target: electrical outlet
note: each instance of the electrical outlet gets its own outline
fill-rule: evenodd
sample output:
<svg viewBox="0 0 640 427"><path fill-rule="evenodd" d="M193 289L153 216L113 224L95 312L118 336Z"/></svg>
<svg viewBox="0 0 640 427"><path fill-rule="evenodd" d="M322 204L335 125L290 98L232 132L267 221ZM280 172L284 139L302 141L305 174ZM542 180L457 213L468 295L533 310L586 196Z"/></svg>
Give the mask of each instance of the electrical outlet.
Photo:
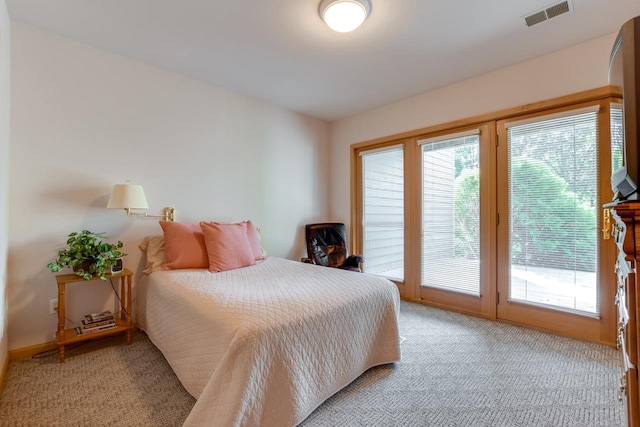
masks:
<svg viewBox="0 0 640 427"><path fill-rule="evenodd" d="M58 309L58 299L51 299L50 302L50 314L52 315L57 313Z"/></svg>

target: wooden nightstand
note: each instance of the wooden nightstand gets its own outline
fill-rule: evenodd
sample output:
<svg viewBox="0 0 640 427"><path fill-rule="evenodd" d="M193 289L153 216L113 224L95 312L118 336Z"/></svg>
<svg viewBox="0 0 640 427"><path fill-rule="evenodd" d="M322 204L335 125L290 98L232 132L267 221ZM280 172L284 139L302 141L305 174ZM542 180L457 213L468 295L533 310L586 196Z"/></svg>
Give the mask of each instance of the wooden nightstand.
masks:
<svg viewBox="0 0 640 427"><path fill-rule="evenodd" d="M58 289L58 326L56 336L56 342L59 348L60 362L64 364L65 352L64 354L65 346L70 344L117 334L125 333L127 346L131 344L132 332L135 327L132 321L132 290L131 292L133 274L130 270L125 269L120 273L105 275L109 279L119 279L120 283L120 300L121 302L120 313L116 320L117 327L86 335L77 335L73 328L69 329L65 329L65 289L67 283L88 282L101 279L97 278L88 281L74 274L69 274L57 275L56 278Z"/></svg>

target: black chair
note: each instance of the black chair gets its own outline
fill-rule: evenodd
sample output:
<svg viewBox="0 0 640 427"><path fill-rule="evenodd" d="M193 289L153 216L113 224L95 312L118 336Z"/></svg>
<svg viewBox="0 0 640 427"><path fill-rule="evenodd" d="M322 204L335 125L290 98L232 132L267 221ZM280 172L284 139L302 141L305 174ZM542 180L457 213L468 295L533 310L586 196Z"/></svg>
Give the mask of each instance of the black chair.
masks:
<svg viewBox="0 0 640 427"><path fill-rule="evenodd" d="M349 255L346 234L346 226L342 223L318 223L314 224L306 224L305 231L308 258L303 258L301 261L318 265L354 271L361 272L360 266L364 259L362 255Z"/></svg>

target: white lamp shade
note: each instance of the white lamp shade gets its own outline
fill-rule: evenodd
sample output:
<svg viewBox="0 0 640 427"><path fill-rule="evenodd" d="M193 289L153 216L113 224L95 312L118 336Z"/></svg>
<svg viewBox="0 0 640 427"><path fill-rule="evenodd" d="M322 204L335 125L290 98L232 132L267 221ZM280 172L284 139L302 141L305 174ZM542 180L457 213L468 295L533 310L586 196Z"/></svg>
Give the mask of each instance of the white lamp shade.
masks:
<svg viewBox="0 0 640 427"><path fill-rule="evenodd" d="M110 209L149 209L149 207L142 186L128 183L123 184L115 184L106 208Z"/></svg>
<svg viewBox="0 0 640 427"><path fill-rule="evenodd" d="M371 9L371 5L369 0L323 0L320 5L320 14L322 18L331 29L338 32L349 32L354 30L360 26L368 16Z"/></svg>

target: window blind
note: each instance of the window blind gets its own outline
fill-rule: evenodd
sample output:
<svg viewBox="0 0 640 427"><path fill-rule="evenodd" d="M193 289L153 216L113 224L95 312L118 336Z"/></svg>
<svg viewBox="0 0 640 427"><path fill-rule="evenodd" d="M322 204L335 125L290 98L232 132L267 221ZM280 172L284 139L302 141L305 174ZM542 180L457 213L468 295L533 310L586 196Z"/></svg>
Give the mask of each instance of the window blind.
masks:
<svg viewBox="0 0 640 427"><path fill-rule="evenodd" d="M403 146L396 146L386 149L374 150L362 153L363 189L363 241L364 271L399 281L404 281L404 153Z"/></svg>
<svg viewBox="0 0 640 427"><path fill-rule="evenodd" d="M611 145L611 156L612 172L615 171L623 166L623 148L624 150L623 141L623 135L624 131L623 124L623 108L618 104L612 104L610 112Z"/></svg>
<svg viewBox="0 0 640 427"><path fill-rule="evenodd" d="M545 117L508 125L510 248L510 300L575 312L597 315L599 311L597 276L598 261L597 226L598 200L598 173L597 150L598 132L596 111L565 113L561 116Z"/></svg>
<svg viewBox="0 0 640 427"><path fill-rule="evenodd" d="M480 296L480 251L479 130L458 134L424 140L418 142L422 147L422 221L421 286L438 288Z"/></svg>

